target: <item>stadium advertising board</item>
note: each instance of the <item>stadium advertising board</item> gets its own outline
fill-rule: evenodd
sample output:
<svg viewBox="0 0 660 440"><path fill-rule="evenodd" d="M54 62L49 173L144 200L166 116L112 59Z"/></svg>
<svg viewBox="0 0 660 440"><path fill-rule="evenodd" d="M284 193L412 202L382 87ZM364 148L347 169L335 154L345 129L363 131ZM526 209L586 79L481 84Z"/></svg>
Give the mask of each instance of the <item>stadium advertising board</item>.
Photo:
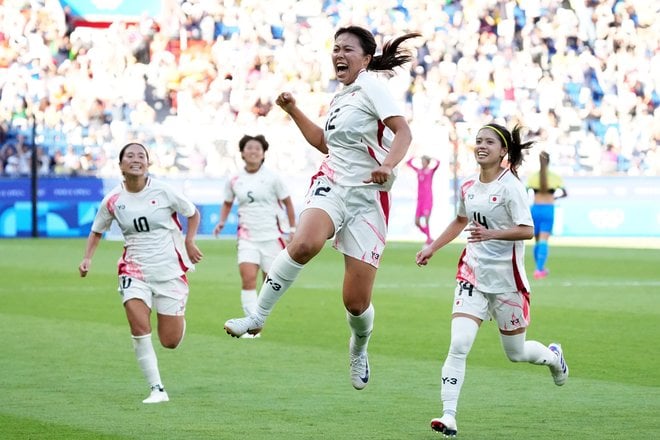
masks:
<svg viewBox="0 0 660 440"><path fill-rule="evenodd" d="M558 236L577 237L660 237L660 177L617 177L613 178L581 177L564 179L569 197L557 201L554 233ZM101 198L119 181L114 179L80 178L44 178L39 180L37 215L39 237L83 237L88 235ZM32 233L31 181L27 178L14 179L0 179L0 237L30 237ZM178 179L167 181L180 189L197 204L202 217L199 234L210 236L218 220L225 179ZM401 175L392 192L393 207L389 223L389 238L397 240L415 240L421 237L413 224L416 199L414 179ZM438 234L454 214L453 199L446 196L447 191L438 191L432 217L437 217L432 226L434 235ZM301 209L305 190L309 183L307 178L289 178L291 194L298 215ZM235 203L221 236L235 236L237 227L236 203ZM119 237L119 229L113 229L108 233L109 237Z"/></svg>

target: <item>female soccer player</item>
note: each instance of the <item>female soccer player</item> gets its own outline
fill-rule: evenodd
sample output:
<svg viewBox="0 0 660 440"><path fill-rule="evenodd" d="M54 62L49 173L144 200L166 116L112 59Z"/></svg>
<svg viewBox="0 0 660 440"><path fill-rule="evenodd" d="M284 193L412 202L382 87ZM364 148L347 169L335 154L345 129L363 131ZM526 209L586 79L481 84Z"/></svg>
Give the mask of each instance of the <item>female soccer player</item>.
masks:
<svg viewBox="0 0 660 440"><path fill-rule="evenodd" d="M367 347L374 323L374 308L371 302L373 284L385 245L390 201L389 191L395 179L394 169L406 154L412 138L410 129L402 112L388 89L371 71L389 71L411 60L411 54L400 49L400 43L419 34L406 34L384 45L381 55L375 55L376 43L372 33L360 27L350 26L337 30L331 55L337 78L344 86L331 101L326 123L323 128L311 121L296 104L294 97L286 92L279 95L276 102L294 121L308 142L326 156L308 191L296 234L290 244L276 258L259 294L257 311L248 317L228 320L224 327L230 335L238 337L245 333L259 333L276 303L297 277L302 267L321 251L326 241L334 236L334 247L344 255L343 301L350 330L349 351L350 374L353 387L360 390L366 387L370 376Z"/></svg>
<svg viewBox="0 0 660 440"><path fill-rule="evenodd" d="M128 320L138 363L152 391L142 403L154 403L167 402L169 398L160 376L157 359L152 343L150 317L153 308L157 313L158 333L161 344L166 348L174 349L179 346L184 336L186 324L184 315L189 291L186 271L194 268L193 264L201 261L203 255L195 243L195 236L200 222L200 215L194 204L173 188L148 176L149 159L147 149L140 143L128 143L119 152L119 164L124 180L103 198L89 234L83 259L79 266L80 277L86 277L92 265L92 258L104 232L110 228L112 221L116 221L125 239L124 251L118 263L119 290ZM187 217L188 223L185 238L177 214Z"/></svg>
<svg viewBox="0 0 660 440"><path fill-rule="evenodd" d="M270 145L263 135L252 136L246 135L239 140L239 148L245 167L227 181L224 192L224 202L221 208L219 221L214 229L214 235L218 235L225 225L235 199L238 203L238 264L242 282L241 299L243 310L246 316L255 312L257 299L256 285L259 268L265 279L273 261L286 244L283 238L283 231L278 215L283 205L286 209L289 225L289 240L295 230L295 213L289 193L282 179L276 174L264 166L265 153ZM251 337L250 333L245 333L242 337Z"/></svg>
<svg viewBox="0 0 660 440"><path fill-rule="evenodd" d="M547 347L536 341L526 340L525 332L530 322L529 284L524 270L524 241L533 237L533 224L524 186L515 173L522 161L522 150L531 147L532 142L521 143L519 126L510 131L500 125L492 123L481 128L476 137L475 157L480 169L479 174L466 180L461 186L457 216L433 242L416 255L417 265L426 265L435 253L458 236L464 229L469 233L467 244L460 257L456 277L457 285L454 295L449 353L442 368L441 397L443 404L443 416L430 421L432 429L448 436L457 435L456 412L460 390L464 381L467 357L482 322L490 317L497 322L504 351L511 362L526 362L549 367L556 385L562 386L569 375L560 344L552 343ZM506 156L509 168L501 166Z"/></svg>
<svg viewBox="0 0 660 440"><path fill-rule="evenodd" d="M426 240L426 245L430 244L433 240L430 233L429 225L429 221L433 206L433 192L432 187L434 175L441 163L437 160L433 159L434 164L431 166L432 159L427 156L421 156L421 167L414 166L414 158L411 158L405 163L416 172L418 181L417 202L415 217L415 224L420 231L425 234Z"/></svg>

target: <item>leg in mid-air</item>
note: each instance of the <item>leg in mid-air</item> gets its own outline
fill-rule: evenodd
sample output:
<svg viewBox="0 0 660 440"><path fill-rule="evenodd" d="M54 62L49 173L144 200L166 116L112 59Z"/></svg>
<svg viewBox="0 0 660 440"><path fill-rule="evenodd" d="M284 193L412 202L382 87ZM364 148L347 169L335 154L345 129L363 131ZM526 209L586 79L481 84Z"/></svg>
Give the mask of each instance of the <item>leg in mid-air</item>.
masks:
<svg viewBox="0 0 660 440"><path fill-rule="evenodd" d="M568 376L568 368L565 362L561 345L553 343L546 347L538 341L526 340L526 331L529 324L529 299L528 295L518 292L495 295L489 295L490 305L490 313L498 323L501 342L505 353L511 362L526 362L538 365L544 365L548 366L556 385L560 386L564 384Z"/></svg>
<svg viewBox="0 0 660 440"><path fill-rule="evenodd" d="M564 359L563 352L560 344L552 343L547 347L537 341L531 340L526 340L526 335L524 331L522 333L512 334L507 334L502 331L500 336L504 350L509 360L513 362L526 362L538 365L545 365L549 367L551 374L556 385L561 386L565 383L569 373L568 367Z"/></svg>
<svg viewBox="0 0 660 440"><path fill-rule="evenodd" d="M346 311L347 320L351 333L349 341L349 360L351 381L354 388L360 390L365 388L369 382L370 373L367 350L369 341L373 328L375 312L371 301L372 291L377 269L369 264L349 256L345 256L345 274L343 288L343 300Z"/></svg>
<svg viewBox="0 0 660 440"><path fill-rule="evenodd" d="M234 337L241 337L244 333L259 334L266 320L277 302L295 280L305 264L320 252L324 245L326 240L334 234L334 225L331 219L323 210L312 208L304 211L301 215L298 227L293 240L287 247L278 254L271 266L265 281L262 286L257 299L257 306L255 312L248 316L229 320L225 323L224 327L227 333Z"/></svg>

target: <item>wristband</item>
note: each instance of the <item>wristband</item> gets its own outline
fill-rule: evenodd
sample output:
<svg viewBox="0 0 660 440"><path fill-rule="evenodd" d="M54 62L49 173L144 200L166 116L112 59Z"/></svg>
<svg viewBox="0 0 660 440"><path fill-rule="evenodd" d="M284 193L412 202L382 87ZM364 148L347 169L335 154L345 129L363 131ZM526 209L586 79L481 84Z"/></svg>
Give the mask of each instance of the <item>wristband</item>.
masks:
<svg viewBox="0 0 660 440"><path fill-rule="evenodd" d="M289 233L295 233L296 231L296 226L291 226L289 229Z"/></svg>

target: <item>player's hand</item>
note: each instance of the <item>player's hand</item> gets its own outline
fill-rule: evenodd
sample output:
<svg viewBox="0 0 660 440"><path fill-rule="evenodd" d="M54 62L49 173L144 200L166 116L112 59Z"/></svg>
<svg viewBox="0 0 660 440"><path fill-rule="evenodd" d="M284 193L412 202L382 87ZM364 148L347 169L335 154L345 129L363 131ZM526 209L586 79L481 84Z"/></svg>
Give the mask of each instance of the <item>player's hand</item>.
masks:
<svg viewBox="0 0 660 440"><path fill-rule="evenodd" d="M79 272L81 277L86 277L87 274L91 266L91 259L85 258L84 258L80 264L79 267Z"/></svg>
<svg viewBox="0 0 660 440"><path fill-rule="evenodd" d="M189 257L192 263L197 263L201 261L203 257L203 253L200 250L195 243L186 243L186 249Z"/></svg>
<svg viewBox="0 0 660 440"><path fill-rule="evenodd" d="M285 112L290 113L295 106L296 105L296 101L292 94L288 92L282 92L276 99L275 103L282 108Z"/></svg>
<svg viewBox="0 0 660 440"><path fill-rule="evenodd" d="M224 227L225 223L224 222L220 222L216 224L213 231L213 235L217 237L221 231Z"/></svg>
<svg viewBox="0 0 660 440"><path fill-rule="evenodd" d="M416 254L416 264L419 266L425 266L432 257L433 255L433 251L430 246L427 246L424 248Z"/></svg>
<svg viewBox="0 0 660 440"><path fill-rule="evenodd" d="M386 165L382 165L372 171L371 176L369 179L362 181L365 183L370 183L383 184L387 182L392 173L392 168Z"/></svg>
<svg viewBox="0 0 660 440"><path fill-rule="evenodd" d="M471 243L484 241L492 239L491 231L480 224L475 222L471 222L465 230L468 234L467 241Z"/></svg>

